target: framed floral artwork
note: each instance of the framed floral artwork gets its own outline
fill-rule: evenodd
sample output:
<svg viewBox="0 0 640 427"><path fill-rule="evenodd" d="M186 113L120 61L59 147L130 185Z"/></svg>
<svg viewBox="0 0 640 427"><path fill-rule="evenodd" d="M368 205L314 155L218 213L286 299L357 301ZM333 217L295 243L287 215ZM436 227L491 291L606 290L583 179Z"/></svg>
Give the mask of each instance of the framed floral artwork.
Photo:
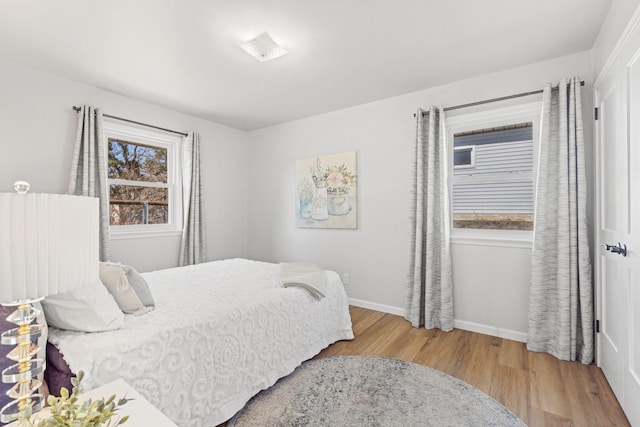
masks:
<svg viewBox="0 0 640 427"><path fill-rule="evenodd" d="M306 228L332 228L357 229L357 193L356 152L346 152L303 159L296 161L296 198L295 202L296 226Z"/></svg>

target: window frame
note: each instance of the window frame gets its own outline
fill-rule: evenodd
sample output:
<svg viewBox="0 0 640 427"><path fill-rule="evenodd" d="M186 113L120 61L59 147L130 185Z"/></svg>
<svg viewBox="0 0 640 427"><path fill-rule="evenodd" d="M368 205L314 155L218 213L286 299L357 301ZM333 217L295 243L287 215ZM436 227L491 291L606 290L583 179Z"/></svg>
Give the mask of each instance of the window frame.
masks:
<svg viewBox="0 0 640 427"><path fill-rule="evenodd" d="M103 131L106 158L108 158L109 148L109 139L120 139L128 142L167 149L167 183L160 185L153 182L144 183L150 187L168 188L168 223L162 224L109 225L110 234L112 239L121 239L147 237L155 237L181 235L183 225L182 200L181 158L182 146L182 137L180 136L150 129L142 129L136 126L113 121L105 119ZM107 172L108 198L110 185L136 185L140 182L120 179L110 179Z"/></svg>
<svg viewBox="0 0 640 427"><path fill-rule="evenodd" d="M455 163L455 151L461 151L470 150L470 164L453 165L454 170L473 168L475 167L475 155L476 145L464 145L466 146L453 147L453 160Z"/></svg>
<svg viewBox="0 0 640 427"><path fill-rule="evenodd" d="M453 165L454 135L461 132L466 132L481 129L516 124L526 122L532 122L533 154L533 162L531 176L534 188L534 198L538 163L540 118L542 105L541 101L506 107L492 109L473 113L461 114L446 118L446 135L449 152L451 156L451 165L448 178L450 219L451 241L453 243L493 245L526 248L530 248L533 240L533 230L472 229L468 228L453 228L453 195L454 169ZM458 180L471 180L475 178L462 175L457 177ZM513 177L514 173L496 176L496 180L506 176ZM528 175L527 173L518 173L519 176ZM477 178L486 180L487 176Z"/></svg>

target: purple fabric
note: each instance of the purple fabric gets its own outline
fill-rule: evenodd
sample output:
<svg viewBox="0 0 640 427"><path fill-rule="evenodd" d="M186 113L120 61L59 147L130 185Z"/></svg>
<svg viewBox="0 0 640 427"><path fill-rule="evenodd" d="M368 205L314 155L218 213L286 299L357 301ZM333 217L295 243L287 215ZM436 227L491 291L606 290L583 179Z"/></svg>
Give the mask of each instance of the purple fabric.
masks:
<svg viewBox="0 0 640 427"><path fill-rule="evenodd" d="M72 390L71 378L75 376L71 371L57 347L48 342L46 356L47 368L45 371L45 380L48 385L50 394L57 396L61 395L59 390L63 387L70 391Z"/></svg>

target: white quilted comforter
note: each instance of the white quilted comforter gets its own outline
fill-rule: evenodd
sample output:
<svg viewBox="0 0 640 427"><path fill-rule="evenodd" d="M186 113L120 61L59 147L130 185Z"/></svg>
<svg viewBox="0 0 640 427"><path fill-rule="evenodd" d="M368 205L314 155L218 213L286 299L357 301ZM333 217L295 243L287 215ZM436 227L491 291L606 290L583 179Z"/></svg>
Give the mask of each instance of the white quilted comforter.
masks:
<svg viewBox="0 0 640 427"><path fill-rule="evenodd" d="M86 388L98 386L121 377L170 418L180 426L214 426L230 418L254 395L290 373L299 365L335 341L353 338L346 294L337 274L327 270L327 296L319 301L301 288L283 288L279 281L279 265L241 259L233 259L142 274L149 284L156 303L156 310L139 317L127 315L125 329L99 333L82 333L49 328L49 341L57 346L73 372L86 371Z"/></svg>

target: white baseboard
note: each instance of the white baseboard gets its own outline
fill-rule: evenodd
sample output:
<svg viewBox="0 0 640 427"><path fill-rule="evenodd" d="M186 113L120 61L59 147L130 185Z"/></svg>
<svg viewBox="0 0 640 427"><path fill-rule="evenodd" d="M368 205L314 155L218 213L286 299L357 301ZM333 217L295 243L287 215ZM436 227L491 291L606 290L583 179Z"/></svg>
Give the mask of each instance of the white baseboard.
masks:
<svg viewBox="0 0 640 427"><path fill-rule="evenodd" d="M405 309L403 308L386 305L353 298L348 299L350 305L369 309L386 313L400 316L404 317L405 313Z"/></svg>
<svg viewBox="0 0 640 427"><path fill-rule="evenodd" d="M454 322L454 328L480 333L487 335L503 338L525 343L527 342L527 335L526 333L500 328L493 326L455 319Z"/></svg>
<svg viewBox="0 0 640 427"><path fill-rule="evenodd" d="M503 338L526 343L527 339L527 333L500 328L493 326L472 322L455 319L454 322L454 328L480 333L487 335ZM406 309L363 300L352 298L348 299L350 305L364 308L404 317Z"/></svg>

